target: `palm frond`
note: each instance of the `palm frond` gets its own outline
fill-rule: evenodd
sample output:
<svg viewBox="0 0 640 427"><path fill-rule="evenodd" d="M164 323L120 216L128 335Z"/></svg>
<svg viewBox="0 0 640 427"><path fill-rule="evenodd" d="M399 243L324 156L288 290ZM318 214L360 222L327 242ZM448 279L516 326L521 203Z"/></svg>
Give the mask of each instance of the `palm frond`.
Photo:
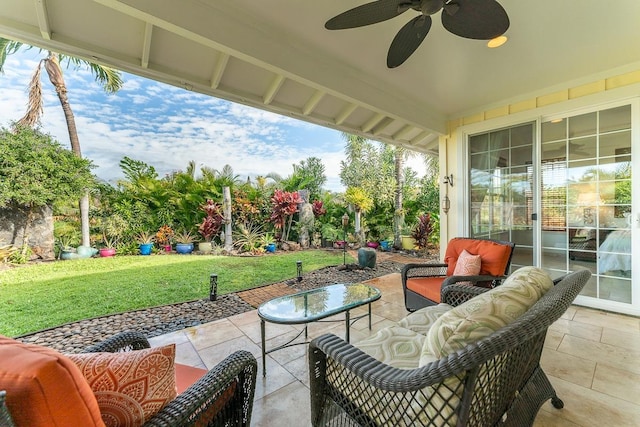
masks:
<svg viewBox="0 0 640 427"><path fill-rule="evenodd" d="M23 45L22 43L7 39L0 38L0 73L4 73L4 64L8 55L10 55L18 51Z"/></svg>
<svg viewBox="0 0 640 427"><path fill-rule="evenodd" d="M60 54L60 62L66 62L67 66L72 65L77 68L84 67L88 67L91 71L95 78L95 81L101 85L106 93L111 94L115 93L123 87L123 82L121 72L115 69L99 64L74 57Z"/></svg>
<svg viewBox="0 0 640 427"><path fill-rule="evenodd" d="M42 61L41 61L35 71L29 84L29 93L27 109L24 116L17 122L19 125L33 127L37 125L43 113L43 102L41 78Z"/></svg>

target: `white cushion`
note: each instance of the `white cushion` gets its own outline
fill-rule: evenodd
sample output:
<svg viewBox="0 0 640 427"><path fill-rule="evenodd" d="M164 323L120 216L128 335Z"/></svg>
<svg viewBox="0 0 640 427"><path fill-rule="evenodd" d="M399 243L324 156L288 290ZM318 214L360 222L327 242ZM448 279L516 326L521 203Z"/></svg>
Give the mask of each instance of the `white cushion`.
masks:
<svg viewBox="0 0 640 427"><path fill-rule="evenodd" d="M435 321L428 333L425 341L426 351L440 358L444 357L463 348L470 343L485 337L514 321L538 301L542 295L553 286L552 278L543 270L535 267L524 267L511 274L501 285L475 297L464 303L446 312Z"/></svg>

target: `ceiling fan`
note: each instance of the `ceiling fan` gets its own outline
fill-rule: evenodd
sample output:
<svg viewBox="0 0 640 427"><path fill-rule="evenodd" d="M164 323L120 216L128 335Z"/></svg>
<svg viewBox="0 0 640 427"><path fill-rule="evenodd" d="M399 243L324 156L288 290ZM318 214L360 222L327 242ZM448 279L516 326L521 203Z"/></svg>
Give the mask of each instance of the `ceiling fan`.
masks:
<svg viewBox="0 0 640 427"><path fill-rule="evenodd" d="M411 9L418 11L420 15L414 18L402 27L393 40L390 46L387 57L387 67L392 68L397 67L406 61L422 42L430 30L432 22L431 16L442 9L441 18L444 28L456 35L466 38L484 40L489 40L501 35L509 28L509 18L503 7L495 0L378 0L351 9L332 18L325 23L325 28L331 30L354 28L378 23L395 17Z"/></svg>

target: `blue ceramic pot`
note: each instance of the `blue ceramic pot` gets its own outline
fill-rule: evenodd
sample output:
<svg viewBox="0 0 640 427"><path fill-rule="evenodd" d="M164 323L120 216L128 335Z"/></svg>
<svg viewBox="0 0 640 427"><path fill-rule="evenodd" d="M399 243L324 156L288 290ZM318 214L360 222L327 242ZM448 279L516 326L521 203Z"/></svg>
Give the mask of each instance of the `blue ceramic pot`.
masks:
<svg viewBox="0 0 640 427"><path fill-rule="evenodd" d="M269 243L266 247L266 251L272 253L274 253L276 250L276 244L274 243Z"/></svg>
<svg viewBox="0 0 640 427"><path fill-rule="evenodd" d="M193 243L177 243L176 246L176 252L179 254L189 254L193 251L194 247Z"/></svg>
<svg viewBox="0 0 640 427"><path fill-rule="evenodd" d="M150 255L152 251L153 243L142 243L144 244L140 244L139 247L140 255Z"/></svg>

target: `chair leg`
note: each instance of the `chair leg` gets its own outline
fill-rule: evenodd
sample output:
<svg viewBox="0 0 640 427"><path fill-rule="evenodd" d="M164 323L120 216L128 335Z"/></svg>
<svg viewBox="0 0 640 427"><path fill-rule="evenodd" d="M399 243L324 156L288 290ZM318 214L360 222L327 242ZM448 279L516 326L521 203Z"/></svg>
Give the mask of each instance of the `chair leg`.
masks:
<svg viewBox="0 0 640 427"><path fill-rule="evenodd" d="M564 407L564 403L557 395L551 398L551 402L554 408L558 409L562 409Z"/></svg>

